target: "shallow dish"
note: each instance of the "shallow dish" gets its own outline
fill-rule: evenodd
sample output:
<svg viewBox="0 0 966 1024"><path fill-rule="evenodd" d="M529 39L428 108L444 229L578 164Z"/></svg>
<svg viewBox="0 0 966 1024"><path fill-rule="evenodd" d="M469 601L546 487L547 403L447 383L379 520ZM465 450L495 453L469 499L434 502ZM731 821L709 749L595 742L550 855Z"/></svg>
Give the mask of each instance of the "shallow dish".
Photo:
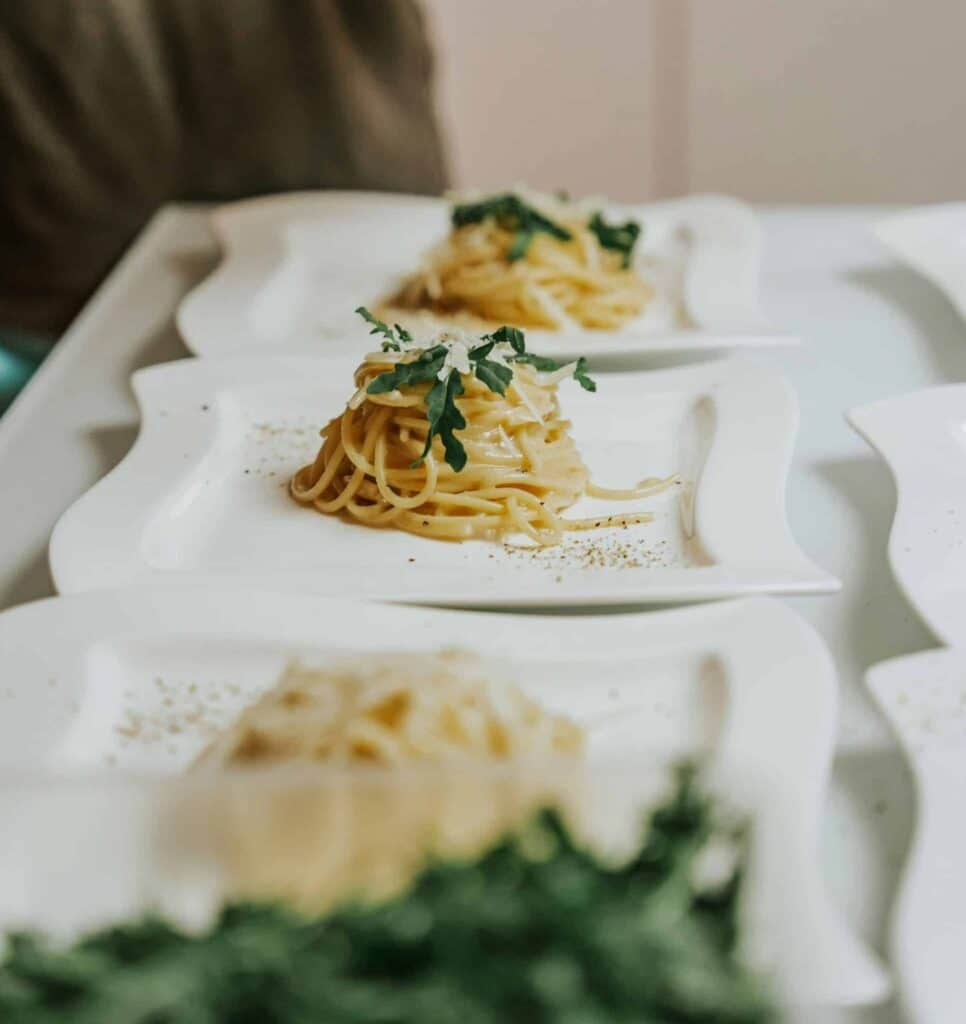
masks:
<svg viewBox="0 0 966 1024"><path fill-rule="evenodd" d="M354 362L284 358L271 359L189 360L136 373L133 384L142 410L141 436L121 464L63 515L52 536L49 561L60 592L142 583L241 584L302 589L333 596L472 606L584 606L703 599L763 591L816 592L834 590L839 584L805 558L791 537L784 512L784 486L797 424L797 406L787 383L771 371L734 359L668 371L602 375L595 395L568 384L560 399L575 440L597 483L623 486L644 477L678 474L680 482L662 495L636 503L582 499L569 513L576 516L646 508L657 516L651 524L572 534L559 546L541 549L481 540L453 543L418 537L393 529L374 529L315 512L294 502L286 489L293 472L316 455L319 427L346 405Z"/></svg>
<svg viewBox="0 0 966 1024"><path fill-rule="evenodd" d="M190 351L203 356L271 353L322 355L365 349L366 333L352 313L357 305L373 306L419 265L423 253L447 234L449 205L446 200L375 193L321 192L262 198L222 207L213 214L212 227L226 254L222 265L184 300L177 314L178 327ZM794 339L771 326L762 313L759 296L760 228L749 206L721 196L696 196L659 203L613 208L611 214L636 217L646 225L636 262L657 293L644 317L621 330L566 332L529 330L535 350L556 357L618 358L684 350L709 350L791 343Z"/></svg>
<svg viewBox="0 0 966 1024"><path fill-rule="evenodd" d="M966 824L963 817L963 795L966 790L966 651L946 649L926 652L880 663L867 672L867 685L896 732L910 760L916 782L917 800L916 830L893 915L891 933L891 959L895 966L898 994L908 1020L936 1024L952 1024L962 1020L966 996L966 976L963 971L963 951L966 946Z"/></svg>
<svg viewBox="0 0 966 1024"><path fill-rule="evenodd" d="M291 656L313 661L361 650L427 650L454 645L504 659L528 695L583 724L588 734L587 770L640 760L708 756L713 786L756 817L752 856L756 876L749 911L755 933L768 949L753 940L750 955L769 960L795 998L810 1002L859 1002L881 998L887 983L875 962L842 926L830 905L819 872L818 844L820 813L834 739L837 687L830 658L817 634L783 604L762 599L633 616L551 619L356 605L306 595L168 588L81 595L31 604L0 615L0 653L6 680L0 691L0 754L6 771L34 777L0 791L4 828L0 844L0 877L16 881L0 888L0 923L31 921L62 931L140 907L162 896L152 870L166 875L169 897L189 901L210 890L213 880L197 867L172 868L171 828L163 829L163 795L122 786L123 778L179 774L235 711L272 683ZM115 787L85 789L67 776L113 775ZM63 849L70 835L71 870L63 876Z"/></svg>
<svg viewBox="0 0 966 1024"><path fill-rule="evenodd" d="M879 221L874 229L878 239L902 260L942 289L964 318L966 318L966 202L933 205L910 210Z"/></svg>
<svg viewBox="0 0 966 1024"><path fill-rule="evenodd" d="M879 453L891 469L897 489L897 505L889 541L888 554L892 570L907 599L938 638L950 645L966 644L966 384L927 389L853 409L847 415L848 421Z"/></svg>

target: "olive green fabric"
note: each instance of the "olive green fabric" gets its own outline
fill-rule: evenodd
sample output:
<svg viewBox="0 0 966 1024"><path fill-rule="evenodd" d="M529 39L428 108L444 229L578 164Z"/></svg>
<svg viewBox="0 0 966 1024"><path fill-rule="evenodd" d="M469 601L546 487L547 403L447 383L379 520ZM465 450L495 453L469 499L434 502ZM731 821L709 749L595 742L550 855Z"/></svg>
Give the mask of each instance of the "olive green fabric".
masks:
<svg viewBox="0 0 966 1024"><path fill-rule="evenodd" d="M0 327L55 334L61 331L156 207L172 199L225 200L286 189L349 187L437 193L444 185L444 168L431 97L432 61L421 11L409 0L1 0L0 5Z"/></svg>

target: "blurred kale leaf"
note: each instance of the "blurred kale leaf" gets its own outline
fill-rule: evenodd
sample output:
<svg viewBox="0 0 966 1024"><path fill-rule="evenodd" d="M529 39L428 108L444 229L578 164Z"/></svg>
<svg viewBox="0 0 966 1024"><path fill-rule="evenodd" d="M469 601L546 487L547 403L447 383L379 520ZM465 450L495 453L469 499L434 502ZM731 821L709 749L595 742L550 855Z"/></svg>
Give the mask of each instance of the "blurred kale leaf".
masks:
<svg viewBox="0 0 966 1024"><path fill-rule="evenodd" d="M652 815L641 849L628 863L606 864L575 842L555 811L542 811L521 832L509 835L472 862L430 862L405 894L382 904L350 904L323 918L307 918L280 906L240 903L227 906L209 931L193 937L154 916L98 932L63 950L32 934L12 934L0 971L0 1019L6 1024L505 1024L766 1024L778 1020L767 989L736 957L743 853L710 885L698 881L700 863L722 840L743 850L740 830L723 829L691 771L683 771L674 795Z"/></svg>

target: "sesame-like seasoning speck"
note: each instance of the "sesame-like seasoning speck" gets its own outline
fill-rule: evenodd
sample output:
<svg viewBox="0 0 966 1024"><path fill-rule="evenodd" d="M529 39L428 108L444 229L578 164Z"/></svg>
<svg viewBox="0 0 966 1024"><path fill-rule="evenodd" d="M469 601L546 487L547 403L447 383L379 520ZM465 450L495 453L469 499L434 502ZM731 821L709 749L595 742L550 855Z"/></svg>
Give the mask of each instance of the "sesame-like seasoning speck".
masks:
<svg viewBox="0 0 966 1024"><path fill-rule="evenodd" d="M232 692L236 697L242 694L241 688L230 682L200 684L190 680L172 680L159 677L153 678L155 699L139 691L139 706L126 705L113 729L123 749L133 744L177 754L183 743L207 742L224 727L229 711L222 702L226 692ZM133 691L125 691L127 701L134 701Z"/></svg>
<svg viewBox="0 0 966 1024"><path fill-rule="evenodd" d="M596 537L568 537L557 545L544 547L503 544L504 553L517 563L537 566L554 571L578 569L651 569L672 567L673 557L665 539L646 546L638 536L633 540L625 539L614 530L604 535Z"/></svg>

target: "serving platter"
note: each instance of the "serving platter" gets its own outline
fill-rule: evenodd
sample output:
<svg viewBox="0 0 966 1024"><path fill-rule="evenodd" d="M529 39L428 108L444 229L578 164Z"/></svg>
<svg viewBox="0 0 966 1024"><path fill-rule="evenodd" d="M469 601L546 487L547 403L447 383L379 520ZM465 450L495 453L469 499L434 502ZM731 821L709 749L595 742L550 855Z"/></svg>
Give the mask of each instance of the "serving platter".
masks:
<svg viewBox="0 0 966 1024"><path fill-rule="evenodd" d="M948 645L966 644L966 385L954 385L927 389L849 410L848 421L879 453L891 469L897 489L896 511L889 539L888 557L896 579L908 600L935 635Z"/></svg>
<svg viewBox="0 0 966 1024"><path fill-rule="evenodd" d="M318 662L360 650L420 651L456 646L500 658L530 696L586 727L588 770L646 759L708 758L711 783L738 809L754 814L748 955L780 977L784 994L796 1002L852 1004L883 998L888 984L877 963L844 927L828 901L818 864L819 821L835 733L837 689L832 661L817 634L787 607L766 599L721 603L638 616L552 619L357 605L292 593L143 588L45 600L0 614L0 655L6 671L0 694L0 761L8 783L0 789L0 926L32 924L62 935L158 904L197 920L220 892L216 864L181 859L170 843L172 795L157 782L176 778L238 709L272 684L289 658ZM197 854L204 840L186 833L177 848Z"/></svg>
<svg viewBox="0 0 966 1024"><path fill-rule="evenodd" d="M866 676L867 685L902 743L915 775L917 802L916 828L892 918L890 952L895 971L899 999L908 1020L933 1024L955 1024L962 1019L966 996L966 978L963 971L963 951L966 947L966 825L962 811L966 780L966 650L941 649L894 659L875 665Z"/></svg>
<svg viewBox="0 0 966 1024"><path fill-rule="evenodd" d="M889 216L876 223L874 230L879 240L904 262L930 280L942 290L964 318L966 318L966 203L955 202L925 206Z"/></svg>
<svg viewBox="0 0 966 1024"><path fill-rule="evenodd" d="M142 370L132 379L143 417L140 436L121 464L66 512L52 534L49 565L61 593L132 584L172 584L280 586L333 596L484 607L548 607L634 604L714 598L767 591L826 593L838 582L807 559L791 537L784 510L785 482L797 425L797 405L788 384L773 372L735 358L660 372L600 375L596 395L566 384L560 401L578 447L596 482L619 487L647 476L677 475L678 483L660 495L634 504L655 514L653 523L573 534L556 547L538 548L510 541L443 542L324 516L293 502L286 487L294 471L316 455L319 427L345 407L355 361L278 357L272 359L190 360ZM583 499L570 511L575 516L627 511L633 503Z"/></svg>
<svg viewBox="0 0 966 1024"><path fill-rule="evenodd" d="M352 314L358 305L373 306L419 265L422 255L449 232L449 203L443 199L358 192L319 192L260 198L217 208L211 222L225 255L219 268L180 303L177 325L190 351L203 356L284 354L319 355L365 350L366 332ZM655 296L643 317L619 331L527 331L537 352L566 359L584 355L591 361L691 350L702 351L787 344L795 339L771 326L762 311L759 290L761 231L751 208L732 198L708 195L634 206L604 207L611 217L634 217L645 225L636 255L636 268L655 288Z"/></svg>

